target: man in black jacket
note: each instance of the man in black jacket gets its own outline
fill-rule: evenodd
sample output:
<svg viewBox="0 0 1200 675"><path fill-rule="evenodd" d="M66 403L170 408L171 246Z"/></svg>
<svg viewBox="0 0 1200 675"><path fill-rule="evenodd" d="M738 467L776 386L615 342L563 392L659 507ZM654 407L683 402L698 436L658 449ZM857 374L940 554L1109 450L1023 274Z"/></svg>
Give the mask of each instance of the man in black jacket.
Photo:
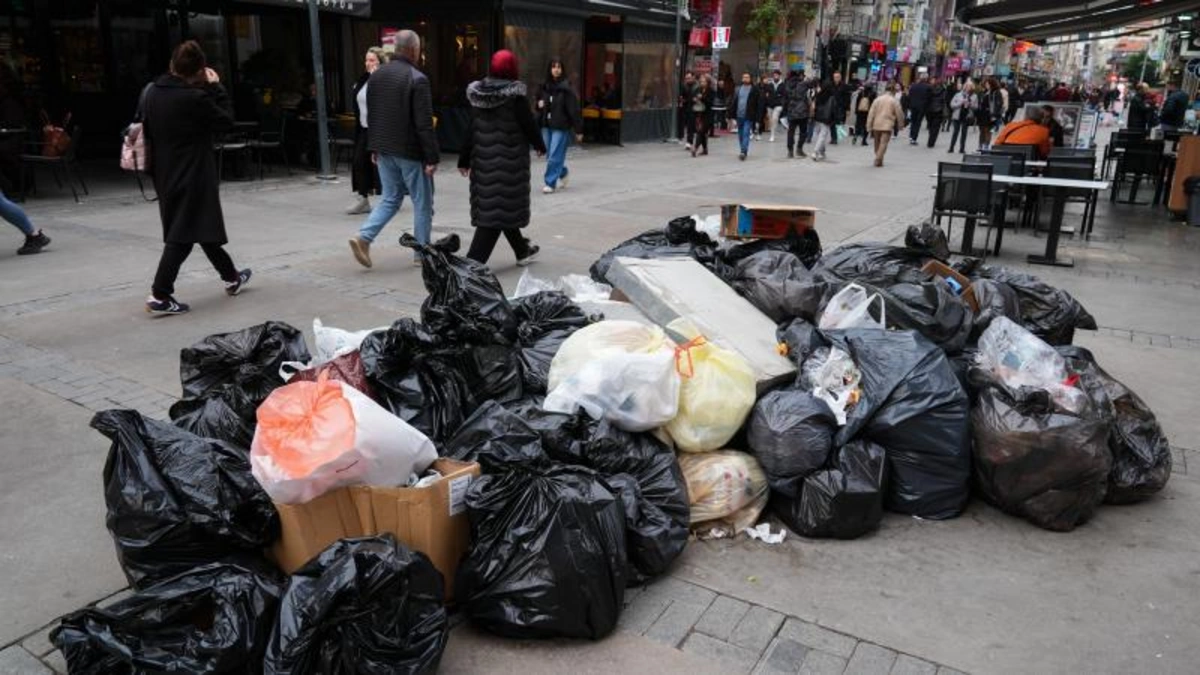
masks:
<svg viewBox="0 0 1200 675"><path fill-rule="evenodd" d="M928 148L935 147L942 125L944 111L947 107L949 95L944 85L935 77L931 78L929 102L925 115L928 122Z"/></svg>
<svg viewBox="0 0 1200 675"><path fill-rule="evenodd" d="M834 101L833 115L831 121L831 129L830 144L838 145L837 127L845 123L847 112L849 108L852 91L851 87L844 82L841 71L835 71L832 76L832 82Z"/></svg>
<svg viewBox="0 0 1200 675"><path fill-rule="evenodd" d="M908 93L908 107L911 115L910 138L910 145L917 145L920 128L929 108L930 99L932 94L927 75L922 74L918 82L911 86Z"/></svg>
<svg viewBox="0 0 1200 675"><path fill-rule="evenodd" d="M377 70L369 80L367 99L370 121L368 132L368 147L379 170L383 196L361 227L358 236L350 240L349 244L356 260L365 267L372 267L369 246L399 209L406 193L412 198L414 209L414 235L421 244L430 243L433 211L433 177L439 161L439 150L433 123L431 87L428 78L414 65L419 59L421 48L420 38L411 30L401 30L396 37L396 53L391 61Z"/></svg>

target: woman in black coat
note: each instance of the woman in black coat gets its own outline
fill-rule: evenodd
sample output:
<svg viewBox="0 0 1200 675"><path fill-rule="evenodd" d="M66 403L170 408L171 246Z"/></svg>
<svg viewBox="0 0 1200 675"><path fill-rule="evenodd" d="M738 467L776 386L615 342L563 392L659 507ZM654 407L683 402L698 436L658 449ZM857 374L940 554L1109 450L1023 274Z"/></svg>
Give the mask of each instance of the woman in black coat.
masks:
<svg viewBox="0 0 1200 675"><path fill-rule="evenodd" d="M355 119L355 145L352 163L352 191L359 196L346 212L350 215L370 213L371 208L369 198L370 194L382 192L377 168L373 163L367 143L367 128L370 122L366 105L367 84L372 73L385 62L385 53L381 47L370 47L364 58L364 72L354 86L352 100Z"/></svg>
<svg viewBox="0 0 1200 675"><path fill-rule="evenodd" d="M699 84L691 91L692 99L688 104L690 113L690 118L696 126L695 142L691 150L692 157L696 157L698 153L704 155L708 155L708 141L710 130L713 124L715 94L711 76L702 74Z"/></svg>
<svg viewBox="0 0 1200 675"><path fill-rule="evenodd" d="M206 66L206 58L198 43L188 40L176 48L171 59L170 72L156 80L146 93L143 110L144 133L151 159L149 169L157 192L165 245L146 307L151 314L179 314L189 311L189 306L173 299L175 281L181 267L195 244L199 244L225 284L225 292L231 296L237 295L250 279L251 269L238 270L223 247L227 239L219 195L218 175L214 152L214 134L232 128L234 117L232 106L216 72Z"/></svg>
<svg viewBox="0 0 1200 675"><path fill-rule="evenodd" d="M516 255L518 266L527 266L540 250L519 232L530 223L530 147L536 149L540 157L547 151L533 116L524 83L517 80L518 70L515 54L507 50L500 50L492 57L489 77L468 86L467 96L472 108L472 117L465 144L460 153L458 166L461 174L470 178L471 223L476 229L467 257L486 264L501 234L505 236Z"/></svg>

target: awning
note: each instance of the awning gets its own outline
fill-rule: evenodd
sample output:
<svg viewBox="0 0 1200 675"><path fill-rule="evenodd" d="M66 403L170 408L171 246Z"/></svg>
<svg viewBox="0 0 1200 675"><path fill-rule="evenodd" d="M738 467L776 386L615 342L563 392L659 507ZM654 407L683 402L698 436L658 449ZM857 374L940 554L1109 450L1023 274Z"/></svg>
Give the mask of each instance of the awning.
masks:
<svg viewBox="0 0 1200 675"><path fill-rule="evenodd" d="M318 10L367 18L371 17L371 0L237 0L243 3L290 7L303 9L311 2L316 2Z"/></svg>
<svg viewBox="0 0 1200 675"><path fill-rule="evenodd" d="M1053 37L1103 31L1177 15L1184 12L1200 10L1200 0L1068 0L1061 2L1051 2L1047 0L1001 0L996 2L959 9L957 19L973 27L1017 39L1038 42Z"/></svg>

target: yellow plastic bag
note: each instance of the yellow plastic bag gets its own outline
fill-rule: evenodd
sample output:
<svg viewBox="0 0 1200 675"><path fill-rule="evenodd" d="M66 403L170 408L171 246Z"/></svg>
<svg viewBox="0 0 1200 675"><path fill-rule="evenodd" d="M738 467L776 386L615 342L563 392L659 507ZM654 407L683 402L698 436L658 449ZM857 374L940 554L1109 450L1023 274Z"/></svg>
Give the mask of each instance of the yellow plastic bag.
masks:
<svg viewBox="0 0 1200 675"><path fill-rule="evenodd" d="M707 452L725 447L743 425L755 405L757 392L755 376L749 364L739 355L707 341L694 326L685 321L678 320L668 325L668 331L687 339L676 351L676 369L681 377L678 415L665 427L679 450L690 452Z"/></svg>
<svg viewBox="0 0 1200 675"><path fill-rule="evenodd" d="M769 492L767 478L757 460L749 454L731 450L725 450L701 454L683 454L677 457L687 485L691 510L690 522L695 530L699 526L726 526L731 530L728 534L736 534L756 523L767 503Z"/></svg>

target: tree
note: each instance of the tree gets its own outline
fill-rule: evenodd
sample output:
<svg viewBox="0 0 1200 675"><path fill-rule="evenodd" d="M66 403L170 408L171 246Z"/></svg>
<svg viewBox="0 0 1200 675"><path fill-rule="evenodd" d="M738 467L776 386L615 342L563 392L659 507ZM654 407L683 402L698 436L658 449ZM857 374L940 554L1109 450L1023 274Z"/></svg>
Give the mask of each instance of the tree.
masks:
<svg viewBox="0 0 1200 675"><path fill-rule="evenodd" d="M755 39L759 48L759 68L765 67L766 54L772 42L779 33L790 8L790 3L785 0L758 0L751 9L744 28L746 34Z"/></svg>
<svg viewBox="0 0 1200 675"><path fill-rule="evenodd" d="M1161 80L1161 63L1152 59L1144 52L1139 52L1131 56L1126 62L1122 74L1131 81L1143 81L1151 87L1157 86Z"/></svg>

